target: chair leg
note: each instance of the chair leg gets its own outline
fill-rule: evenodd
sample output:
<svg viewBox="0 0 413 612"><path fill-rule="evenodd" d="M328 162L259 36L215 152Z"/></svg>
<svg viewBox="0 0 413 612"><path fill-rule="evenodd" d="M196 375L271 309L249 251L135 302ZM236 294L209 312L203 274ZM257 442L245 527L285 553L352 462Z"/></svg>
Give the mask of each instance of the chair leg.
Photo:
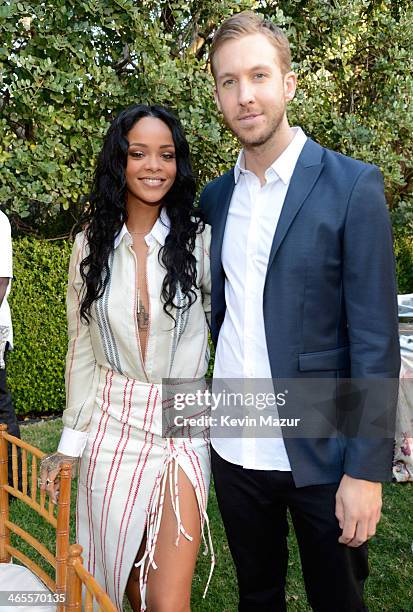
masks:
<svg viewBox="0 0 413 612"><path fill-rule="evenodd" d="M62 464L60 472L60 489L58 507L56 538L56 593L64 593L65 591L67 576L67 567L69 543L68 538L68 528L70 513L71 473L71 464ZM57 612L63 612L63 606L57 606Z"/></svg>
<svg viewBox="0 0 413 612"><path fill-rule="evenodd" d="M64 608L65 612L81 612L82 602L82 583L76 571L75 567L78 562L82 563L82 556L81 558L82 548L79 544L75 544L70 547L67 565L67 577L66 600Z"/></svg>
<svg viewBox="0 0 413 612"><path fill-rule="evenodd" d="M4 433L7 432L7 425L3 424L0 424L0 563L7 563L11 561L11 556L7 551L7 547L10 543L10 531L6 526L9 516L9 494L4 488L8 483L8 446L7 441L4 437Z"/></svg>

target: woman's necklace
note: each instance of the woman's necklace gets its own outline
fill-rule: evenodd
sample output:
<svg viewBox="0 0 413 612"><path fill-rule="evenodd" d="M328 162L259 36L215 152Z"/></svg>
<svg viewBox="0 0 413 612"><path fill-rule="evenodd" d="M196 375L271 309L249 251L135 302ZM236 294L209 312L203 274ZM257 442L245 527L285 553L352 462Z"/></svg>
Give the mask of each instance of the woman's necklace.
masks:
<svg viewBox="0 0 413 612"><path fill-rule="evenodd" d="M149 314L147 311L141 298L141 290L138 281L137 296L137 314L138 328L141 330L147 330L149 323ZM135 235L145 235L149 232L130 232L130 234Z"/></svg>
<svg viewBox="0 0 413 612"><path fill-rule="evenodd" d="M149 325L149 314L147 311L141 298L141 291L138 282L137 299L137 318L138 326L139 330L147 330ZM144 231L134 231L128 230L130 235L133 237L136 236L145 236L149 234L153 227L153 223L150 228L149 228Z"/></svg>
<svg viewBox="0 0 413 612"><path fill-rule="evenodd" d="M134 232L130 231L129 233L132 235L146 235L151 231L151 227L149 230L142 232Z"/></svg>

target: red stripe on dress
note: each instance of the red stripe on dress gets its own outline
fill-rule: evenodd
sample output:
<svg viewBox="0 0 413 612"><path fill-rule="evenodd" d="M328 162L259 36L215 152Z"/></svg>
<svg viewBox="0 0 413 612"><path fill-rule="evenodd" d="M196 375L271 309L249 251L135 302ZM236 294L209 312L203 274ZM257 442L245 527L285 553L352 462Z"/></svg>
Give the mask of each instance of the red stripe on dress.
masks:
<svg viewBox="0 0 413 612"><path fill-rule="evenodd" d="M130 438L131 425L128 425L132 404L132 395L135 381L133 379L129 394L128 407L128 411L125 423L123 424L121 437L118 444L115 454L115 456L117 452L124 434L125 429L127 426L127 432L125 441L121 450L110 492L107 508L106 518L103 537L104 548L103 555L102 555L105 562L105 584L108 589L108 579L106 565L106 545L107 541L106 536L109 511L118 475L123 459L124 453ZM125 387L124 402L125 402L126 387ZM121 415L124 416L124 410Z"/></svg>
<svg viewBox="0 0 413 612"><path fill-rule="evenodd" d="M154 385L152 384L148 394L148 398L145 413L144 418L143 429L145 429L146 421L149 408L152 391L154 387ZM158 390L157 393L158 395Z"/></svg>
<svg viewBox="0 0 413 612"><path fill-rule="evenodd" d="M206 510L207 504L207 494L203 473L202 468L200 464L199 457L195 449L192 449L192 453L193 453L196 459L201 477L203 488L204 505L204 509Z"/></svg>
<svg viewBox="0 0 413 612"><path fill-rule="evenodd" d="M193 462L192 458L187 449L186 446L185 442L183 442L183 446L185 453L187 456L191 464L193 471L195 475L199 491L202 498L202 502L204 506L204 510L206 506L203 491L196 468Z"/></svg>
<svg viewBox="0 0 413 612"><path fill-rule="evenodd" d="M92 487L97 461L98 456L100 452L101 445L106 433L107 425L110 418L110 414L107 411L110 405L110 395L112 379L110 385L108 392L108 399L106 411L106 418L104 424L103 430L97 449L95 456L94 461L91 478L90 486ZM95 575L96 559L95 536L95 530L92 523L93 548L94 552L93 563L93 567L92 574ZM92 503L93 497L92 494L90 500L92 522L93 524L93 516Z"/></svg>
<svg viewBox="0 0 413 612"><path fill-rule="evenodd" d="M129 382L129 378L126 378L126 383L124 384L123 397L123 404L122 408L121 421L123 424L120 437L117 444L111 463L105 486L105 490L102 503L100 527L100 544L102 564L105 577L105 588L107 591L107 575L106 558L104 552L104 548L103 541L104 543L103 526L105 522L105 536L110 503L110 499L106 513L106 522L105 519L105 504L113 469L115 464L119 448L123 438L125 429L125 424L123 421L124 414L126 409L126 395Z"/></svg>
<svg viewBox="0 0 413 612"><path fill-rule="evenodd" d="M202 468L200 464L199 457L195 449L193 448L192 447L191 451L194 455L195 456L201 477L203 486L203 491L202 489L204 500L205 508L206 510L207 502L207 494ZM190 431L190 425L188 425L188 437L190 442L192 442L192 439ZM202 431L204 441L207 443L207 439L205 437L205 430ZM209 455L210 457L210 452L209 445L208 443L208 449ZM185 447L185 442L184 445Z"/></svg>
<svg viewBox="0 0 413 612"><path fill-rule="evenodd" d="M145 432L145 439L139 455L131 481L126 502L122 516L119 529L118 537L117 548L114 566L113 571L113 579L114 595L116 600L120 599L119 598L119 594L117 592L116 573L118 561L121 536L124 522L130 500L135 479L141 460L143 454L146 446L148 436L148 432Z"/></svg>
<svg viewBox="0 0 413 612"><path fill-rule="evenodd" d="M114 567L113 575L114 583L113 581L114 590L114 594L117 601L119 600L119 594L117 591L117 584L116 577L119 554L120 541L122 536L123 522L124 522L131 496L134 485L135 479L141 460L141 459L146 447L148 437L148 433L146 430L144 442L141 448L138 459L132 478L128 493L127 499L121 520L118 536L117 548ZM149 404L149 397L153 387L152 384L149 392L145 416L148 410ZM120 580L120 570L119 573L119 578L118 583ZM122 552L123 555L123 549Z"/></svg>
<svg viewBox="0 0 413 612"><path fill-rule="evenodd" d="M73 290L76 294L78 306L76 314L77 321L77 325L76 336L73 342L70 360L70 365L68 369L67 382L67 398L66 403L69 404L70 390L70 385L72 369L74 360L74 355L77 341L80 334L80 311L79 313L80 302L79 295L73 285L74 281L73 282L72 285ZM75 264L75 275L74 279L75 281L76 276L76 272L80 257L83 250L84 242L78 252L77 257Z"/></svg>
<svg viewBox="0 0 413 612"><path fill-rule="evenodd" d="M89 478L92 461L96 440L99 433L100 423L99 424L99 428L96 433L93 441L91 453L89 458L89 462L87 470L86 481L85 486L86 496L86 500L88 519L88 571L90 571L91 545L92 535L91 531L92 525L90 510L89 489ZM109 371L106 371L105 383L102 394L102 407L105 403L105 395L108 383L108 379ZM102 420L103 416L103 411L100 419Z"/></svg>
<svg viewBox="0 0 413 612"><path fill-rule="evenodd" d="M125 530L123 541L122 550L120 558L118 574L117 579L117 583L115 587L117 600L119 603L120 579L127 534L133 509L140 486L143 474L150 452L153 447L154 434L152 432L149 449L147 451L139 476L129 514ZM149 428L152 426L156 406L159 393L157 388L152 406L151 417ZM149 394L150 396L154 385L152 385ZM147 408L148 410L149 398L148 396ZM145 434L145 446L147 437Z"/></svg>
<svg viewBox="0 0 413 612"><path fill-rule="evenodd" d="M151 492L151 493L148 505L147 506L147 514L149 514L152 503L153 497L158 484L158 480L160 480L161 476L161 472L156 476L155 483Z"/></svg>
<svg viewBox="0 0 413 612"><path fill-rule="evenodd" d="M95 556L94 535L92 509L92 500L91 487L93 483L93 476L96 463L96 457L94 460L95 446L100 434L102 423L110 403L110 391L112 383L113 371L107 370L106 375L105 384L102 395L102 412L95 438L93 442L92 449L89 461L86 483L89 530L89 547L88 570L89 572L90 570L92 554L93 551L93 569L95 566ZM105 430L109 415L107 415L106 422L104 428ZM105 392L107 388L107 397L105 401ZM96 452L98 453L100 445L100 443ZM91 542L93 542L93 548L92 550ZM108 381L108 376L110 377L110 381Z"/></svg>
<svg viewBox="0 0 413 612"><path fill-rule="evenodd" d="M120 582L120 578L123 562L124 551L126 543L126 539L132 513L133 509L139 490L143 475L148 459L150 453L153 447L154 434L152 432L151 437L150 445L146 453L142 467L139 475L138 480L134 494L128 517L123 540L122 549L119 566L117 581L117 598L119 601Z"/></svg>
<svg viewBox="0 0 413 612"><path fill-rule="evenodd" d="M78 483L78 493L76 499L76 522L75 526L76 532L76 542L79 542L79 480ZM79 478L80 480L80 476L82 467L82 461L80 456L78 464L78 470Z"/></svg>

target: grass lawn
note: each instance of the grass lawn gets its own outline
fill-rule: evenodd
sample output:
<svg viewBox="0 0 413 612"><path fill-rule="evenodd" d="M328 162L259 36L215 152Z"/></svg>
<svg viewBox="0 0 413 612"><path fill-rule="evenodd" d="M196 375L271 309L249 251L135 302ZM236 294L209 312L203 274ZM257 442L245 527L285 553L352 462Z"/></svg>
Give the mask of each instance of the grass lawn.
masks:
<svg viewBox="0 0 413 612"><path fill-rule="evenodd" d="M384 490L384 500L383 515L377 535L370 544L370 556L371 574L367 587L367 602L370 612L413 612L413 555L411 547L413 540L413 484L386 484ZM212 488L208 509L217 561L216 567L206 599L202 601L202 595L209 571L209 556L200 555L194 579L192 606L193 612L235 612L237 608L237 591L235 574L218 509L214 491ZM291 529L288 587L288 609L292 612L303 612L311 609L307 605L301 573L296 541ZM47 452L51 452L56 449L62 425L60 419L22 427L22 438ZM26 526L31 525L31 532L47 545L53 546L53 530L47 530L39 519L17 501L12 504L11 512L14 519L18 516ZM71 532L71 541L75 541L74 523ZM73 507L72 516L74 516L75 486L72 501ZM125 603L124 611L130 611L129 606Z"/></svg>

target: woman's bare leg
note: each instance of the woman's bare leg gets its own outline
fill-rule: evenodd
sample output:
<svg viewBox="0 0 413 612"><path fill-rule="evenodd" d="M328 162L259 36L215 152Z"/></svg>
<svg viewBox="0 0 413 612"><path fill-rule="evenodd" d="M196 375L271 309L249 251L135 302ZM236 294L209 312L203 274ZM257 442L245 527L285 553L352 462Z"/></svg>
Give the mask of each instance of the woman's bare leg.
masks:
<svg viewBox="0 0 413 612"><path fill-rule="evenodd" d="M183 470L179 466L178 473L178 483L180 514L182 523L186 531L193 538L191 542L181 533L177 547L175 544L177 535L177 520L173 510L168 481L166 485L165 497L159 534L155 550L155 561L158 569L149 568L146 596L146 603L148 612L189 612L192 580L201 539L200 518L196 497L193 486Z"/></svg>
<svg viewBox="0 0 413 612"><path fill-rule="evenodd" d="M140 572L141 568L133 565L127 582L125 591L130 604L134 612L140 612L141 608L141 600L140 595L139 580ZM137 555L134 563L137 563L142 557L144 553L146 544L146 533L145 533L142 541Z"/></svg>

